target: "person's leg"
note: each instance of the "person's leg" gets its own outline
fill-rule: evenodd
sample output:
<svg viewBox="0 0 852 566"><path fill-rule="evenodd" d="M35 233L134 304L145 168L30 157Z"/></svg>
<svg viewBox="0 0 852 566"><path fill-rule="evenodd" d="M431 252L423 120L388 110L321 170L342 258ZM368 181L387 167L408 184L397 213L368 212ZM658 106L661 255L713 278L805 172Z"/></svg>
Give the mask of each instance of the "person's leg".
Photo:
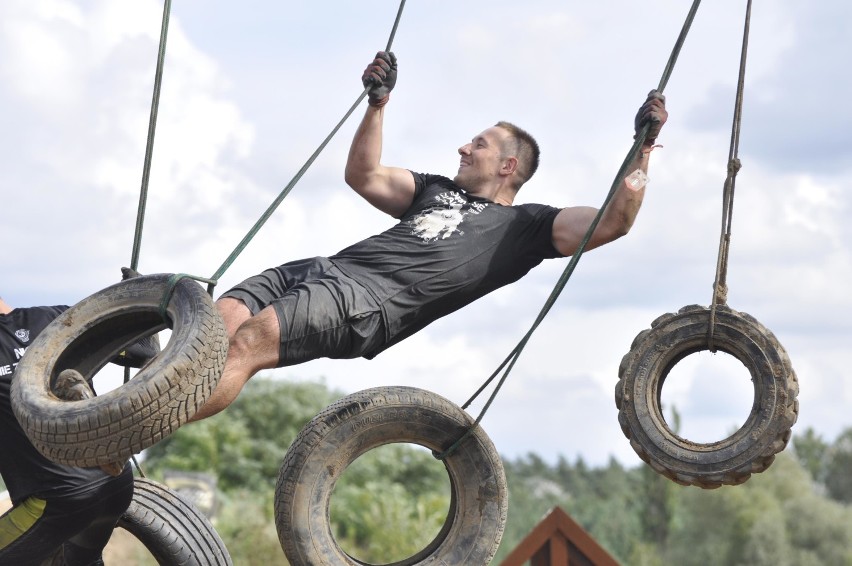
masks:
<svg viewBox="0 0 852 566"><path fill-rule="evenodd" d="M272 307L268 307L251 317L247 307L235 299L220 299L219 303L227 301L223 308L229 313L226 327L235 325L241 318L245 319L230 336L228 353L222 375L214 391L202 407L190 418L189 422L194 422L211 416L221 411L234 401L243 387L254 374L263 369L275 368L279 361L280 339L280 328L278 318Z"/></svg>
<svg viewBox="0 0 852 566"><path fill-rule="evenodd" d="M64 566L89 566L99 564L102 552L111 535L116 523L131 502L133 491L133 480L129 465L120 476L108 480L73 496L53 498L47 500L31 497L20 503L0 518L0 564L30 565L37 566L56 555L61 546L64 552Z"/></svg>
<svg viewBox="0 0 852 566"><path fill-rule="evenodd" d="M63 533L57 533L46 525L44 518L47 504L46 500L30 497L16 505L0 517L0 563L4 564L37 565L55 555L66 538L59 538Z"/></svg>
<svg viewBox="0 0 852 566"><path fill-rule="evenodd" d="M103 549L108 543L117 523L130 504L133 496L133 476L129 464L119 477L100 487L89 498L96 498L99 502L97 515L87 528L65 542L63 549L64 553L64 566L98 566L103 565L102 556Z"/></svg>
<svg viewBox="0 0 852 566"><path fill-rule="evenodd" d="M315 258L285 265L249 279L227 293L217 301L217 307L222 315L229 335L229 349L222 375L210 398L188 421L195 422L220 412L235 400L248 380L260 370L293 365L321 357L350 358L361 356L381 343L385 336L380 308L366 289L344 275L325 258Z"/></svg>
<svg viewBox="0 0 852 566"><path fill-rule="evenodd" d="M252 316L251 311L242 300L230 297L222 297L216 301L216 306L223 319L225 327L229 340L234 337L238 328Z"/></svg>

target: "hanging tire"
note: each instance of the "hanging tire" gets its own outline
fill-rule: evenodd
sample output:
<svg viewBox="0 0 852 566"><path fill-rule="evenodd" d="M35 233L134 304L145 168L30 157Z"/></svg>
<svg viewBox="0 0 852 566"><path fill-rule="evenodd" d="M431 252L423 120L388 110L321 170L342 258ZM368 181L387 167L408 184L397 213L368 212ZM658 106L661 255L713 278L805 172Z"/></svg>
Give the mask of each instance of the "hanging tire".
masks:
<svg viewBox="0 0 852 566"><path fill-rule="evenodd" d="M741 428L728 438L708 444L692 442L677 435L667 425L662 412L661 393L666 377L675 364L688 355L709 349L710 309L692 304L658 318L635 338L630 350L621 361L615 395L622 430L639 456L659 473L682 485L692 485L708 489L744 483L753 473L762 472L770 466L776 454L785 448L798 415L798 382L787 354L773 334L750 315L719 305L716 310L713 343L716 348L737 358L749 370L754 388L754 401L750 414Z"/></svg>
<svg viewBox="0 0 852 566"><path fill-rule="evenodd" d="M208 294L194 280L182 279L175 285L166 310L168 318L165 322L160 314L160 305L170 288L170 274L139 276L123 281L90 296L61 314L35 339L18 366L11 390L12 405L15 415L32 443L47 458L66 465L91 467L124 461L169 435L188 420L207 399L217 384L224 365L228 342L222 319ZM129 381L116 389L90 399L75 401L60 400L51 391L57 376L67 368L78 370L87 381L129 345L166 328L173 330L167 346Z"/></svg>
<svg viewBox="0 0 852 566"><path fill-rule="evenodd" d="M337 481L352 462L369 450L388 443L414 443L441 453L464 435L474 421L457 406L440 396L420 389L404 387L381 387L354 393L331 405L311 420L302 430L288 451L282 464L275 492L275 513L278 536L287 558L293 566L334 566L363 564L344 552L333 537L329 513L331 494ZM427 564L463 564L467 566L489 565L503 535L507 513L507 487L502 463L493 445L481 427L477 427L443 462L449 475L451 490L451 503L446 521L436 538L416 555L394 563L395 566Z"/></svg>
<svg viewBox="0 0 852 566"><path fill-rule="evenodd" d="M208 519L194 506L161 484L138 476L134 481L134 495L130 505L119 521L117 526L127 531L143 544L159 564L189 566L232 566L231 558L226 547Z"/></svg>

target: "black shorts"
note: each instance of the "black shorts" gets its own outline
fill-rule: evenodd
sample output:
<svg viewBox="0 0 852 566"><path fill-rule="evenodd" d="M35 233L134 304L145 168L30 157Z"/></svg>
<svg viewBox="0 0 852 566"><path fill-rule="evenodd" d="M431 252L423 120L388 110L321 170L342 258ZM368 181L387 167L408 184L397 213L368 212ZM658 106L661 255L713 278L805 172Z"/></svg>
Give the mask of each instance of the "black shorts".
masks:
<svg viewBox="0 0 852 566"><path fill-rule="evenodd" d="M386 342L385 328L381 309L372 296L362 285L345 275L327 258L317 257L292 262L265 271L244 281L220 296L240 299L254 316L269 305L275 310L281 330L278 367L293 365L319 358L353 358L368 355Z"/></svg>

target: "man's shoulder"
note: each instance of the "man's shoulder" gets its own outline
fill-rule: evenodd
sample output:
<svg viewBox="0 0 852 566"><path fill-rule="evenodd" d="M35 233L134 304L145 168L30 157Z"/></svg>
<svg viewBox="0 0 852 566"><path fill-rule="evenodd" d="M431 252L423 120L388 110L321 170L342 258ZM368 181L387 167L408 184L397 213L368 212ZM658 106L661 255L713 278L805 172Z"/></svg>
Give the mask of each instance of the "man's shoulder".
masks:
<svg viewBox="0 0 852 566"><path fill-rule="evenodd" d="M512 208L526 212L534 216L541 214L551 214L555 216L563 209L553 206L539 203L522 203L512 205Z"/></svg>
<svg viewBox="0 0 852 566"><path fill-rule="evenodd" d="M442 188L449 188L455 190L460 190L460 188L449 178L443 175L428 173L422 173L411 171L415 179L415 184L420 188L429 188L433 187L441 189Z"/></svg>
<svg viewBox="0 0 852 566"><path fill-rule="evenodd" d="M452 193L459 195L466 196L466 192L452 180L445 176L441 175L425 173L416 173L412 171L415 181L415 190L414 203L416 208L417 203L423 203L437 197L442 193Z"/></svg>

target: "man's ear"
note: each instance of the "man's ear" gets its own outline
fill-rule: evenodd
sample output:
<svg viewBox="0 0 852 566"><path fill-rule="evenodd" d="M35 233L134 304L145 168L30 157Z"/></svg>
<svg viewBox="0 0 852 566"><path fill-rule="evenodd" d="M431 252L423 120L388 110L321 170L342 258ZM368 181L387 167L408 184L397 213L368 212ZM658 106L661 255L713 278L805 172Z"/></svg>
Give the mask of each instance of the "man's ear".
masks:
<svg viewBox="0 0 852 566"><path fill-rule="evenodd" d="M518 159L515 157L507 157L503 163L500 173L504 175L510 175L516 171L518 166Z"/></svg>

